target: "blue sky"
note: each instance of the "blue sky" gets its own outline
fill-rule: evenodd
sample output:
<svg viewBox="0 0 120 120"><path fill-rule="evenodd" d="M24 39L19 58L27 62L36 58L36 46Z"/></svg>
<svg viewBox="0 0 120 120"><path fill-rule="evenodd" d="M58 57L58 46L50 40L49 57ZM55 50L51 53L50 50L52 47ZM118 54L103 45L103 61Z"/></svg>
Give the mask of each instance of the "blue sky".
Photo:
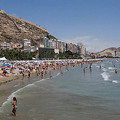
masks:
<svg viewBox="0 0 120 120"><path fill-rule="evenodd" d="M71 43L83 42L88 50L91 51L99 51L109 47L120 47L120 12L120 0L0 0L0 9L2 9L6 11L6 13L16 16L16 17L20 17L31 22L33 22L38 25L40 25L48 30L50 34L54 35L57 38L65 42L73 42Z"/></svg>

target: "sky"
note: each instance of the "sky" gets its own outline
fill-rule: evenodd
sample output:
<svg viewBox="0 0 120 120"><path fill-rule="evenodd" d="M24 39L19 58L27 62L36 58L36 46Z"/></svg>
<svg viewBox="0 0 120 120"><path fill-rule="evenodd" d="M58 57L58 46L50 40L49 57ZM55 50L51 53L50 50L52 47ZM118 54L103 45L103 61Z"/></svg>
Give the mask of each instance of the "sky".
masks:
<svg viewBox="0 0 120 120"><path fill-rule="evenodd" d="M7 14L10 14L21 18L34 23L43 27L48 30L48 32L60 40L64 42L77 44L79 42L83 42L88 51L93 52L97 52L110 47L120 47L120 0L0 0L0 9L5 10Z"/></svg>

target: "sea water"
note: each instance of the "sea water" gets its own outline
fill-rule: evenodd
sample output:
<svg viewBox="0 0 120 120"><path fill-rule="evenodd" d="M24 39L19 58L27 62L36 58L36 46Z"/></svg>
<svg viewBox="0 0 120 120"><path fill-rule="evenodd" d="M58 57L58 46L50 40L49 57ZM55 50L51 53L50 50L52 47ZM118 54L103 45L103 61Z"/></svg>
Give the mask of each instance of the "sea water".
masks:
<svg viewBox="0 0 120 120"><path fill-rule="evenodd" d="M40 80L38 80L19 89L10 95L6 101L3 104L0 110L1 110L0 115L0 120L55 120L119 120L120 118L120 61L116 60L117 61L106 61L98 63L93 63L91 72L88 65L90 64L83 66L87 67L85 73L83 72L83 68L80 67L82 66L69 67L69 71L64 70L63 68L64 74L60 74L60 72L61 71L52 73L53 74L53 78L51 79L47 78ZM11 113L12 108L11 101L13 96L17 96L18 102L17 116L15 118ZM115 71L116 67L118 71L116 75ZM115 64L115 68L114 66L113 64ZM100 66L101 64L101 68L100 70Z"/></svg>

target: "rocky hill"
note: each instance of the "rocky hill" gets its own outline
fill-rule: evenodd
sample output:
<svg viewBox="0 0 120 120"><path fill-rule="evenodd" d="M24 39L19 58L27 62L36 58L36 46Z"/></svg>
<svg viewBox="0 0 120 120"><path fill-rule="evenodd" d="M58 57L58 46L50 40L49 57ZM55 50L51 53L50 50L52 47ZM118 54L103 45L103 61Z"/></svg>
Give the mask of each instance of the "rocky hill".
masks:
<svg viewBox="0 0 120 120"><path fill-rule="evenodd" d="M120 46L119 48L111 47L112 48L108 48L102 51L97 53L98 56L115 56L115 51L118 52L120 52Z"/></svg>
<svg viewBox="0 0 120 120"><path fill-rule="evenodd" d="M29 39L31 40L33 45L36 44L40 44L43 40L43 38L47 36L47 37L52 38L56 38L54 37L53 36L49 34L47 30L40 26L38 26L31 22L29 22L20 18L15 17L11 15L6 14L5 11L1 10L0 11L0 42L8 42L19 43L23 43L23 39Z"/></svg>

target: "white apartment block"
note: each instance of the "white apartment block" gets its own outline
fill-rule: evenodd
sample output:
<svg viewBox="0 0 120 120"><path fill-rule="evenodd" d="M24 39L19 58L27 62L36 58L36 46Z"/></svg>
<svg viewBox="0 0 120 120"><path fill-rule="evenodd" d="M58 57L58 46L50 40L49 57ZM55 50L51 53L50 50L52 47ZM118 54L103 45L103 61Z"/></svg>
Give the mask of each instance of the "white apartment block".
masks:
<svg viewBox="0 0 120 120"><path fill-rule="evenodd" d="M31 41L27 39L24 39L24 52L31 52Z"/></svg>

